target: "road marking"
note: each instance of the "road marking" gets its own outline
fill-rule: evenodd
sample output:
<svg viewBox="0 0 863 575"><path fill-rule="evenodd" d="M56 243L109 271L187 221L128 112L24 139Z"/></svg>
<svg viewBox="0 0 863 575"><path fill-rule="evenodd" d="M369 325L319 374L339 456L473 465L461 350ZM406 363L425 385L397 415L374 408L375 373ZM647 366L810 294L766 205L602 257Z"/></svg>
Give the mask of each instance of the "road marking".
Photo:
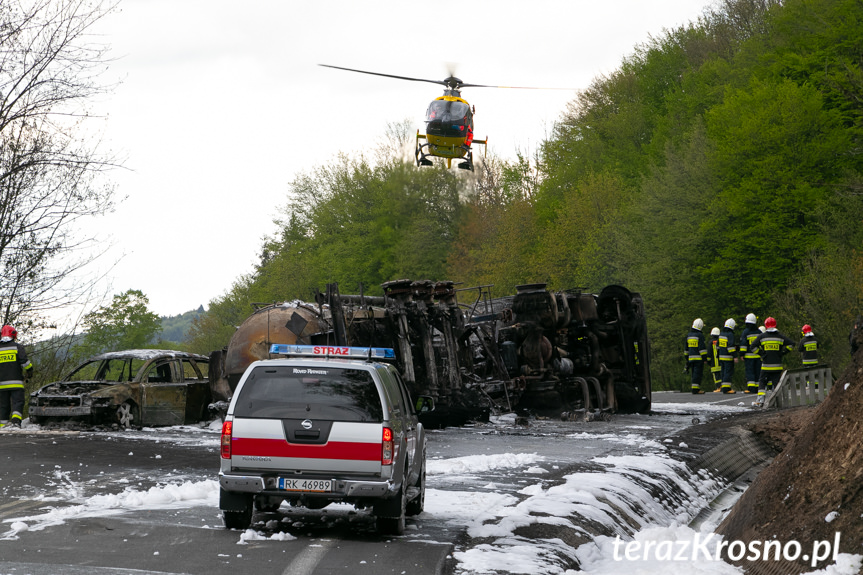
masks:
<svg viewBox="0 0 863 575"><path fill-rule="evenodd" d="M326 541L319 545L310 546L297 555L291 563L286 568L283 572L283 575L307 575L312 573L320 561L333 545L333 541Z"/></svg>
<svg viewBox="0 0 863 575"><path fill-rule="evenodd" d="M32 500L23 499L0 505L0 517L6 517L19 514L22 510L41 506L45 504L45 502Z"/></svg>

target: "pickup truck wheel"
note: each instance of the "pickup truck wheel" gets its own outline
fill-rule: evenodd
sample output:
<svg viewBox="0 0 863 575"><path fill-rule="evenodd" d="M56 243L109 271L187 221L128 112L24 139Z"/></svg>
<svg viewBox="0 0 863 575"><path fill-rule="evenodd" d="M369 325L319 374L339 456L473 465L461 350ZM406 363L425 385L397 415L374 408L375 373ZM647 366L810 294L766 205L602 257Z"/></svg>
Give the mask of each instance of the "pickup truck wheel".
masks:
<svg viewBox="0 0 863 575"><path fill-rule="evenodd" d="M251 497L249 497L247 502L242 510L222 510L223 520L225 527L229 529L237 529L244 530L250 527L253 515L253 502Z"/></svg>
<svg viewBox="0 0 863 575"><path fill-rule="evenodd" d="M426 485L426 473L425 466L424 463L415 486L419 491L415 498L406 503L406 515L411 516L419 515L424 509L424 501Z"/></svg>
<svg viewBox="0 0 863 575"><path fill-rule="evenodd" d="M388 509L382 510L379 515L377 505L374 512L376 516L376 525L379 532L386 535L403 535L405 528L406 506L406 490L403 482L397 496L391 501L387 501L380 507L385 507ZM389 507L398 505L398 509L393 510ZM396 516L387 516L391 513Z"/></svg>
<svg viewBox="0 0 863 575"><path fill-rule="evenodd" d="M281 498L260 497L256 497L254 501L254 508L262 512L274 512L279 509L282 502Z"/></svg>

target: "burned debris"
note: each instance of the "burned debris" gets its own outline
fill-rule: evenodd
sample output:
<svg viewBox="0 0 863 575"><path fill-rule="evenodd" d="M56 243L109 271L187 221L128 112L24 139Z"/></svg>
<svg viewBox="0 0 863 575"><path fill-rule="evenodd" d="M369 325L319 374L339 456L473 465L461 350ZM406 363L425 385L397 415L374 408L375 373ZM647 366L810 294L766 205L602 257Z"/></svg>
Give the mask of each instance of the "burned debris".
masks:
<svg viewBox="0 0 863 575"><path fill-rule="evenodd" d="M433 396L438 409L427 415L426 426L458 425L496 413L513 411L540 416L589 419L617 412L649 412L651 405L649 350L643 301L639 295L614 284L595 294L578 289L552 292L543 283L518 286L516 295L492 299L489 286L457 289L454 282L397 280L383 284L384 296L342 295L333 283L313 303L297 301L275 304L258 304L255 312L239 327L226 347L210 355L214 400L228 401L244 370L252 361L270 358L270 344L302 344L385 347L394 348L397 366L413 395Z"/></svg>

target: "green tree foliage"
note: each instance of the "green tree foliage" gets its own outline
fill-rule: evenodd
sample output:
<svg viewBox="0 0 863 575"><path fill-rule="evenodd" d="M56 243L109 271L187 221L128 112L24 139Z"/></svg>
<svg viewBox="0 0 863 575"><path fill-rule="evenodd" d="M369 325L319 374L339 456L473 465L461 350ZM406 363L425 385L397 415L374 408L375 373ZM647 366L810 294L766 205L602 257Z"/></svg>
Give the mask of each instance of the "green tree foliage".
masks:
<svg viewBox="0 0 863 575"><path fill-rule="evenodd" d="M114 296L111 303L84 316L83 325L86 334L80 348L84 355L92 355L109 351L144 348L148 347L161 329L161 322L158 315L148 309L149 299L139 290L130 289L123 293Z"/></svg>
<svg viewBox="0 0 863 575"><path fill-rule="evenodd" d="M161 325L161 331L158 337L164 342L173 342L180 345L186 341L188 332L194 319L204 313L203 305L196 310L191 310L175 316L164 316L160 317Z"/></svg>
<svg viewBox="0 0 863 575"><path fill-rule="evenodd" d="M379 285L394 278L441 279L460 212L459 181L453 173L442 169L417 170L410 164L395 162L375 167L363 160L352 160L342 157L333 164L317 168L312 174L300 176L293 182L289 201L280 224L282 234L267 243L254 283L268 299L308 298L313 290L329 282L338 282L344 291L359 290L362 283L370 293L381 293Z"/></svg>
<svg viewBox="0 0 863 575"><path fill-rule="evenodd" d="M528 160L520 155L516 162L511 164L494 158L479 167L479 174L473 191L467 195L455 239L448 255L446 276L471 285L495 285L497 294L513 293L515 286L532 281L535 258L534 254L536 229L534 198L539 176Z"/></svg>

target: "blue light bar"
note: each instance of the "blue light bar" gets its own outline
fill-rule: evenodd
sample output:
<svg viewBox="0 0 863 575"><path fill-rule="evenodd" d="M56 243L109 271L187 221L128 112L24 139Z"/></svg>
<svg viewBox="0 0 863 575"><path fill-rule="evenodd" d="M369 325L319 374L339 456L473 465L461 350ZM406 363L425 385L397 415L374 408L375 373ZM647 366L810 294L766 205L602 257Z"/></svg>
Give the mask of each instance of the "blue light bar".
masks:
<svg viewBox="0 0 863 575"><path fill-rule="evenodd" d="M270 354L286 355L293 356L313 356L336 357L371 359L395 359L395 354L392 348L353 347L343 346L303 345L271 344L270 350Z"/></svg>

